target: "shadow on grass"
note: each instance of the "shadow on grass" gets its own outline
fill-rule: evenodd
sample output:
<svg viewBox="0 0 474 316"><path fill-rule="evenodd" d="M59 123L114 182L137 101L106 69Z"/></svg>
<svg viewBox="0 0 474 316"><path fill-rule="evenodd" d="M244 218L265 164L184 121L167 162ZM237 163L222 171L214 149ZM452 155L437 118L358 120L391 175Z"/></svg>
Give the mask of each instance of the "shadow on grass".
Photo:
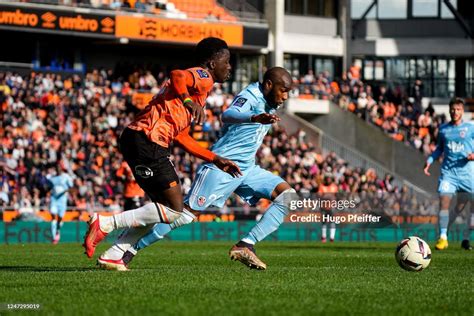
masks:
<svg viewBox="0 0 474 316"><path fill-rule="evenodd" d="M24 272L72 272L95 271L101 271L95 267L52 267L30 266L0 266L0 271Z"/></svg>
<svg viewBox="0 0 474 316"><path fill-rule="evenodd" d="M354 244L353 246L345 244L346 245L338 245L332 244L330 245L326 244L322 244L318 243L320 244L316 244L310 245L312 244L302 245L293 245L289 244L274 246L270 246L266 245L265 249L274 249L301 250L316 249L336 251L355 250L375 250L390 249L391 247L386 246L382 247L379 245L362 245Z"/></svg>

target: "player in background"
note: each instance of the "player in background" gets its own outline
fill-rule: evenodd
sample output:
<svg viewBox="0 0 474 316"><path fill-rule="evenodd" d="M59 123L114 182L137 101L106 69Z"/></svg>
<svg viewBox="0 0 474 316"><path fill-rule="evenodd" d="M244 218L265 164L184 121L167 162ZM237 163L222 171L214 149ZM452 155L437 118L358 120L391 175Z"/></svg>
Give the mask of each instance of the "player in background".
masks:
<svg viewBox="0 0 474 316"><path fill-rule="evenodd" d="M440 237L435 246L436 249L441 250L446 249L448 245L449 207L454 194L459 193L455 209L456 215L460 214L470 200L470 206L471 216L468 216L468 226L464 233L462 244L463 249L471 250L469 239L472 222L469 226L469 221L471 220L474 206L474 125L462 121L464 110L464 100L456 98L449 103L449 110L451 121L441 126L438 135L438 143L436 149L427 160L424 169L424 173L429 176L429 169L432 163L444 154L439 181L438 191L440 195L440 208L439 217Z"/></svg>
<svg viewBox="0 0 474 316"><path fill-rule="evenodd" d="M73 186L73 181L72 177L68 174L61 163L56 167L56 175L50 174L47 177L51 187L50 196L50 212L53 218L51 222L51 232L52 240L53 244L57 244L60 239L60 231L62 224L62 220L64 216L67 209L68 196L68 192Z"/></svg>
<svg viewBox="0 0 474 316"><path fill-rule="evenodd" d="M333 181L333 175L330 173L325 173L323 183L319 186L318 193L322 200L327 201L336 201L336 194L338 191L338 187ZM321 242L326 244L327 240L327 223L329 222L330 228L330 242L334 242L335 238L336 230L336 223L332 221L326 221L324 216L322 221L321 232ZM329 216L333 216L333 211L330 206L325 206L320 208L323 215Z"/></svg>
<svg viewBox="0 0 474 316"><path fill-rule="evenodd" d="M171 224L158 224L154 226L153 230L122 254L114 253L121 262L116 264L101 265L104 268L124 271L128 270L127 265L138 251L161 239L172 230L191 222L196 218L195 214L206 209L211 206L222 207L233 191L248 203L254 205L262 198L273 200L264 215L256 225L236 244L231 248L229 255L233 260L237 260L254 269L266 269L266 264L258 258L255 252L254 245L278 229L288 212L290 200L296 197L295 190L280 177L262 168L255 164L256 153L269 129L272 123L279 121L279 117L274 114L277 107L287 100L292 82L290 74L283 68L275 67L268 70L265 74L262 83L252 83L236 96L230 107L223 113L221 118L224 124L222 135L212 148L216 154L223 155L236 162L242 171L242 176L237 178L231 176L208 163L201 165L191 188L185 199L185 210L179 219ZM109 258L112 253L106 252L101 257ZM119 248L126 250L123 245Z"/></svg>
<svg viewBox="0 0 474 316"><path fill-rule="evenodd" d="M181 146L188 152L236 176L240 174L239 168L231 161L202 148L189 134L192 117L200 125L204 119L203 110L205 101L215 81L221 83L230 77L230 53L226 42L217 38L210 37L202 40L197 44L194 56L198 66L184 70L175 70L170 73L170 79L163 88L137 116L133 122L122 132L119 142L120 149L125 160L131 168L137 182L146 193L152 202L138 208L107 217L94 214L89 223L89 228L84 241L85 254L90 258L94 255L97 244L105 238L107 234L114 230L124 228L132 228L120 236L120 241L133 244L141 237L156 223L172 223L180 218L184 207L180 182L170 158L170 146L173 141Z"/></svg>
<svg viewBox="0 0 474 316"><path fill-rule="evenodd" d="M136 181L132 171L127 163L124 161L116 172L117 177L123 180L124 184L124 211L139 208L143 203L145 193L140 187Z"/></svg>

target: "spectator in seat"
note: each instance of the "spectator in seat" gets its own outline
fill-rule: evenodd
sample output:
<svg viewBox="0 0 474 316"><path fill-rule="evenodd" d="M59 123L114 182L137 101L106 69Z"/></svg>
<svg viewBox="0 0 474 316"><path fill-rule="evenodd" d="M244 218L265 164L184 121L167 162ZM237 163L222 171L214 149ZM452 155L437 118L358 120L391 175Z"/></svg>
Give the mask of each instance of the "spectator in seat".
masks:
<svg viewBox="0 0 474 316"><path fill-rule="evenodd" d="M416 79L414 85L411 90L410 97L412 97L414 101L413 101L415 112L420 113L421 113L422 109L422 99L424 96L424 89L421 79Z"/></svg>

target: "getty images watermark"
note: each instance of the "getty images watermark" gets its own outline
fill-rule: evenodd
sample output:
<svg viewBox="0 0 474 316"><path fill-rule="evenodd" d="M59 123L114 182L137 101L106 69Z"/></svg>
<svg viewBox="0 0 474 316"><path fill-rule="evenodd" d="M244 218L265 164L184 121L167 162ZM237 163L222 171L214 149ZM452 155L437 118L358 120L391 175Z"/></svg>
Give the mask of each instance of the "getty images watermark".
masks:
<svg viewBox="0 0 474 316"><path fill-rule="evenodd" d="M311 223L333 223L337 224L346 223L379 223L382 216L375 215L359 210L360 201L352 199L338 199L340 200L323 198L314 199L305 198L290 201L290 213L288 217L290 222Z"/></svg>

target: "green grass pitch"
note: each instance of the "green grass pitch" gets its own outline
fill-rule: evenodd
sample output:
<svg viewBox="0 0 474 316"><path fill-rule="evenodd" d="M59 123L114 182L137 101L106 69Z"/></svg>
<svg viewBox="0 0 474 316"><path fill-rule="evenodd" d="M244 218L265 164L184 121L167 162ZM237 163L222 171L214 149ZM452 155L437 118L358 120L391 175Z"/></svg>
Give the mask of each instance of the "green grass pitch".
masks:
<svg viewBox="0 0 474 316"><path fill-rule="evenodd" d="M241 264L230 260L227 255L231 242L162 242L143 251L132 263L130 272L102 271L95 267L95 260L86 259L79 244L60 244L56 246L44 244L0 245L0 314L18 314L22 311L6 311L6 303L30 303L41 304L41 310L24 312L30 315L72 314L109 315L290 315L345 314L377 315L394 314L404 315L443 314L474 315L474 253L461 250L458 244L452 243L447 251L433 253L433 259L427 270L418 273L408 272L399 268L394 259L394 243L338 243L332 244L284 242L264 242L258 245L257 254L269 265L266 271L250 270ZM96 257L107 245L100 245Z"/></svg>

